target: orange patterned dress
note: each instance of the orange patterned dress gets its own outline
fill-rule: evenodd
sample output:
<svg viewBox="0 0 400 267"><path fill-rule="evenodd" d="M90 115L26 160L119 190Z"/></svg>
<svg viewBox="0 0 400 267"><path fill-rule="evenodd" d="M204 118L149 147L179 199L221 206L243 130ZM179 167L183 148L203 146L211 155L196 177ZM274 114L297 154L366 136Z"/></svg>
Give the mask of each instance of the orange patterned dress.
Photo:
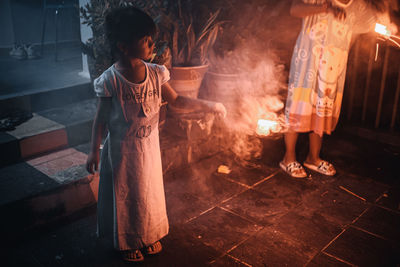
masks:
<svg viewBox="0 0 400 267"><path fill-rule="evenodd" d="M297 132L308 132L313 131L321 136L325 133L330 134L335 128L339 119L344 87L349 48L353 34L372 31L377 20L377 16L374 11L366 6L362 0L354 0L345 10L347 15L345 20L338 20L330 13L321 13L303 18L302 28L297 40L292 58L289 79L288 94L285 111L286 122L289 130ZM304 1L310 3L322 4L325 0Z"/></svg>

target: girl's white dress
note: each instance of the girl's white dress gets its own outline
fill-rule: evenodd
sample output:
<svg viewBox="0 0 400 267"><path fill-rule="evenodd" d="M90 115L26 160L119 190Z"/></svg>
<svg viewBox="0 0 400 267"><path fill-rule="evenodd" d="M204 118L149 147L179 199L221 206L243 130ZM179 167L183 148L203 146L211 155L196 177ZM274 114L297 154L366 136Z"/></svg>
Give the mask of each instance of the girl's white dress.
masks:
<svg viewBox="0 0 400 267"><path fill-rule="evenodd" d="M363 0L354 0L345 10L347 15L345 20L338 20L330 13L321 13L303 18L302 28L297 40L292 57L290 70L288 94L285 111L286 121L290 129L297 132L304 132L313 131L321 136L325 133L329 134L336 128L340 112L347 66L348 54L353 34L369 32L373 32L374 26L378 19L376 12L367 6ZM326 0L304 0L304 2L322 4ZM387 19L382 16L380 20Z"/></svg>
<svg viewBox="0 0 400 267"><path fill-rule="evenodd" d="M94 89L98 97L110 97L112 102L112 108L108 125L109 132L101 155L98 212L98 232L100 236L113 233L115 246L119 250L137 249L152 244L167 235L169 227L167 217L163 181L158 127L161 102L161 85L169 80L169 73L165 66L146 63L146 80L139 84L132 83L123 77L113 65L94 81Z"/></svg>

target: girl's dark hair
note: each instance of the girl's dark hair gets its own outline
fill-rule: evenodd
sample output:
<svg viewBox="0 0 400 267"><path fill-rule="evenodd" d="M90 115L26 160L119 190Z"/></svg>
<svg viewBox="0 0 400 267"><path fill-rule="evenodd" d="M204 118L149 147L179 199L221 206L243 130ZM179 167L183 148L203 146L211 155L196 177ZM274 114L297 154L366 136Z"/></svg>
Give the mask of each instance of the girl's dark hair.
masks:
<svg viewBox="0 0 400 267"><path fill-rule="evenodd" d="M108 13L105 18L105 28L106 34L112 53L117 52L117 42L129 44L134 41L137 41L146 36L153 36L157 33L157 28L152 18L148 14L137 8L130 6L125 7L121 7L113 10Z"/></svg>

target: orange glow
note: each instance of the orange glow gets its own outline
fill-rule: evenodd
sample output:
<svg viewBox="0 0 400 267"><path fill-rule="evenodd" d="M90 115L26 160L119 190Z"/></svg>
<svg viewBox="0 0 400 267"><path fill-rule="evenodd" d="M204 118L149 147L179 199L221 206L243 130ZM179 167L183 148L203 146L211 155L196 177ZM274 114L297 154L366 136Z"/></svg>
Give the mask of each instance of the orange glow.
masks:
<svg viewBox="0 0 400 267"><path fill-rule="evenodd" d="M379 33L380 34L385 36L389 36L389 37L391 36L391 32L386 28L388 27L382 24L376 23L375 28L375 32Z"/></svg>
<svg viewBox="0 0 400 267"><path fill-rule="evenodd" d="M272 133L276 133L280 131L280 126L278 122L270 120L260 119L259 119L257 123L257 128L256 133L260 135L268 136L269 135Z"/></svg>

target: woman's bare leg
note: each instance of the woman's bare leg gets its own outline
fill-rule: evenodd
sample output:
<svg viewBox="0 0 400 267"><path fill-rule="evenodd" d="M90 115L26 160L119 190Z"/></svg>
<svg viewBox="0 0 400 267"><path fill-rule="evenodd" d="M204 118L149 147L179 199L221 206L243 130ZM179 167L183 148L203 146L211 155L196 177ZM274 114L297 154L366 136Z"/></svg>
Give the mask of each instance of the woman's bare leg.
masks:
<svg viewBox="0 0 400 267"><path fill-rule="evenodd" d="M309 152L305 162L305 166L311 168L311 166L306 165L311 164L315 166L318 166L318 170L313 168L312 169L325 175L332 176L336 174L336 171L334 167L331 163L324 161L320 158L320 153L322 142L322 137L317 134L313 132L309 134L309 140L310 142L309 147ZM325 163L321 165L322 161L323 162Z"/></svg>
<svg viewBox="0 0 400 267"><path fill-rule="evenodd" d="M285 147L286 149L283 161L284 161L285 165L292 162L296 161L296 153L295 148L296 150L296 145L298 137L298 133L296 132L287 132L284 137L285 143Z"/></svg>
<svg viewBox="0 0 400 267"><path fill-rule="evenodd" d="M308 175L307 174L302 166L296 160L296 152L295 150L298 136L298 132L289 132L285 133L285 144L286 150L285 155L283 160L280 164L280 167L291 176L297 178L304 178Z"/></svg>
<svg viewBox="0 0 400 267"><path fill-rule="evenodd" d="M318 165L320 162L321 161L320 156L320 152L322 144L322 136L319 135L313 132L312 131L309 135L309 151L308 155L306 159L306 162L311 163L315 165Z"/></svg>

